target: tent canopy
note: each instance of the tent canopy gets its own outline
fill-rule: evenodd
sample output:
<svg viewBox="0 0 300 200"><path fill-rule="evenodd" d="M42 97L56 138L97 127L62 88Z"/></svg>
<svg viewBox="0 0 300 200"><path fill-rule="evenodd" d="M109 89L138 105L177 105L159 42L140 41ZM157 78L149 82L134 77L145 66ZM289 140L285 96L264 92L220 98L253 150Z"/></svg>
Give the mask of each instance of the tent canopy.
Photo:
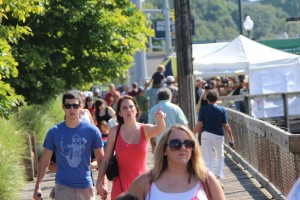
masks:
<svg viewBox="0 0 300 200"><path fill-rule="evenodd" d="M268 47L240 35L232 41L223 47L203 57L196 58L193 63L194 67L194 74L199 74L202 76L220 76L242 74L249 74L249 91L250 95L261 94L283 93L288 92L296 92L300 91L300 71L299 56L294 54L288 53ZM257 98L251 101L252 112L253 116L259 118L283 116L283 104L282 99L269 99ZM293 99L289 99L289 114L300 114L300 108L299 106L300 98L295 98Z"/></svg>
<svg viewBox="0 0 300 200"><path fill-rule="evenodd" d="M222 42L220 43L216 43L198 44L193 44L192 47L192 51L194 60L208 55L223 47L229 43L230 42ZM169 56L162 61L162 64L165 66L166 70L164 74L166 75L164 76L172 75L175 77L177 77L177 66L176 53L173 53L173 54Z"/></svg>
<svg viewBox="0 0 300 200"><path fill-rule="evenodd" d="M298 60L299 56L274 49L259 43L240 35L233 40L229 43L213 52L203 57L197 56L193 63L194 69L194 74L198 74L206 77L239 74L249 74L249 70L254 70L286 66L291 65L296 65L300 62Z"/></svg>

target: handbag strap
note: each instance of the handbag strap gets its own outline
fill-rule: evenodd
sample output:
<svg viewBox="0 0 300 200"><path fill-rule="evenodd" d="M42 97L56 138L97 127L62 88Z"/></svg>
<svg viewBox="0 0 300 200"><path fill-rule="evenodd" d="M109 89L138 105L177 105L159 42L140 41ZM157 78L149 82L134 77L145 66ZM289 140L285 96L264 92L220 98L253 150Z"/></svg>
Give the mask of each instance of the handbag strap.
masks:
<svg viewBox="0 0 300 200"><path fill-rule="evenodd" d="M114 151L112 152L112 156L113 154L114 153L117 140L119 132L120 132L120 129L122 124L120 124L117 129L116 137L115 140L114 145L114 149L113 147ZM119 175L119 178L120 182L119 180L121 190L123 193L123 189L120 177Z"/></svg>
<svg viewBox="0 0 300 200"><path fill-rule="evenodd" d="M122 124L120 124L117 129L116 137L115 138L113 151L112 152L112 156L113 154L114 153L117 140L120 129Z"/></svg>

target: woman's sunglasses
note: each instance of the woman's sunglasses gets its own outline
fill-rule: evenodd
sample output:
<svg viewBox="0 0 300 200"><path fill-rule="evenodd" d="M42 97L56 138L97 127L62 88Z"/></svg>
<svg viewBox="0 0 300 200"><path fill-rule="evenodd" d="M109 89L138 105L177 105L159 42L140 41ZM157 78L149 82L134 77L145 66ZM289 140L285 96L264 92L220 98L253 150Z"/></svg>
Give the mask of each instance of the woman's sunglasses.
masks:
<svg viewBox="0 0 300 200"><path fill-rule="evenodd" d="M72 109L78 109L80 106L80 104L72 104L66 103L65 105L64 103L64 108L69 109L72 107L74 108Z"/></svg>
<svg viewBox="0 0 300 200"><path fill-rule="evenodd" d="M189 150L193 150L195 145L195 141L191 140L185 140L182 142L178 139L173 139L172 141L171 139L168 145L170 147L171 151L177 151L181 149L181 148L183 144L185 148Z"/></svg>

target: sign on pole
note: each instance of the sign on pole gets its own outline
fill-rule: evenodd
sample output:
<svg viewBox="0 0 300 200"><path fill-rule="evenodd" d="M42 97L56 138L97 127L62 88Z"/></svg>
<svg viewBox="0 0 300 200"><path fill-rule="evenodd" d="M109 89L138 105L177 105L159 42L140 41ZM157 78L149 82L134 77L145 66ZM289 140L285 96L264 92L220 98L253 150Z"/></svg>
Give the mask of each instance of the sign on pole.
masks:
<svg viewBox="0 0 300 200"><path fill-rule="evenodd" d="M163 20L153 20L153 28L155 32L154 39L159 40L165 39L165 21ZM171 36L173 40L175 37L175 23L174 21L170 21L170 26ZM195 34L195 24L194 19L191 19L191 31L193 37Z"/></svg>

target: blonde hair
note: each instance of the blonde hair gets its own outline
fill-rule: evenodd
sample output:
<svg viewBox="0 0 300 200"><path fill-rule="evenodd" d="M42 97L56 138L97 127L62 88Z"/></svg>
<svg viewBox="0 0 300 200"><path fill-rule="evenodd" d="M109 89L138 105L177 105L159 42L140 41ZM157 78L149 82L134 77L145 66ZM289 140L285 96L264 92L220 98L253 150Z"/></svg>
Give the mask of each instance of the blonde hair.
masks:
<svg viewBox="0 0 300 200"><path fill-rule="evenodd" d="M165 71L165 66L161 64L157 66L157 70L158 72L162 72Z"/></svg>
<svg viewBox="0 0 300 200"><path fill-rule="evenodd" d="M154 156L154 166L152 170L152 177L153 181L157 180L165 169L167 168L168 162L166 155L165 157L166 145L169 137L175 129L176 130L181 130L187 133L191 140L195 141L195 146L193 150L192 149L192 154L190 159L187 165L188 171L190 174L190 176L194 176L201 181L204 181L206 178L206 173L207 169L204 164L201 153L200 146L197 139L196 138L191 130L186 126L178 124L175 124L163 132L155 151Z"/></svg>

